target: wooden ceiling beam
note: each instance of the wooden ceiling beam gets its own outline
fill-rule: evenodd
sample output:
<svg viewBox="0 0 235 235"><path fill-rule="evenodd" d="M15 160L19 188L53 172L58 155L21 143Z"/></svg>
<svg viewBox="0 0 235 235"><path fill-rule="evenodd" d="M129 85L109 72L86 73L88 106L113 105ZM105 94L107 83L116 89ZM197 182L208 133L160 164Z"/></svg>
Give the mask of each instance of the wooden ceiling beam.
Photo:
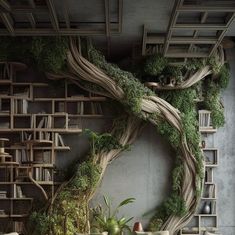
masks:
<svg viewBox="0 0 235 235"><path fill-rule="evenodd" d="M122 31L123 17L123 0L119 0L118 3L118 15L119 29L119 33L123 32Z"/></svg>
<svg viewBox="0 0 235 235"><path fill-rule="evenodd" d="M65 22L67 28L71 28L71 26L69 16L68 4L66 0L64 0L63 3L63 10Z"/></svg>
<svg viewBox="0 0 235 235"><path fill-rule="evenodd" d="M46 0L47 5L49 10L49 13L52 25L54 29L54 30L59 31L59 24L55 8L54 3L54 1L52 0Z"/></svg>
<svg viewBox="0 0 235 235"><path fill-rule="evenodd" d="M11 17L9 13L0 13L1 18L4 24L11 36L12 36L16 35L14 34L13 19L12 21Z"/></svg>
<svg viewBox="0 0 235 235"><path fill-rule="evenodd" d="M106 33L107 47L107 53L109 57L110 54L110 43L111 45L110 40L110 11L109 0L104 0L105 12L105 29Z"/></svg>
<svg viewBox="0 0 235 235"><path fill-rule="evenodd" d="M210 6L195 6L197 5L191 6L193 5L187 6L183 6L177 9L177 12L205 12L203 11L212 12L234 12L235 10L235 3L234 5L230 7L226 6L222 6L218 7L214 6L208 7Z"/></svg>
<svg viewBox="0 0 235 235"><path fill-rule="evenodd" d="M11 7L7 0L0 0L0 6L5 10L9 12L11 11Z"/></svg>
<svg viewBox="0 0 235 235"><path fill-rule="evenodd" d="M14 36L55 36L59 34L61 35L68 36L77 36L79 33L79 36L102 36L106 35L106 34L105 30L91 30L73 29L62 29L60 28L58 32L53 30L50 28L46 28L42 29L39 28L35 29L15 29L14 32ZM3 29L0 29L0 36L9 35L8 31ZM119 33L117 29L116 31L112 31L113 36L114 35L118 35Z"/></svg>
<svg viewBox="0 0 235 235"><path fill-rule="evenodd" d="M32 28L35 29L36 27L36 23L33 13L29 13L28 12L27 17L30 23Z"/></svg>
<svg viewBox="0 0 235 235"><path fill-rule="evenodd" d="M35 4L34 0L28 0L30 7L35 8L36 8L36 4Z"/></svg>

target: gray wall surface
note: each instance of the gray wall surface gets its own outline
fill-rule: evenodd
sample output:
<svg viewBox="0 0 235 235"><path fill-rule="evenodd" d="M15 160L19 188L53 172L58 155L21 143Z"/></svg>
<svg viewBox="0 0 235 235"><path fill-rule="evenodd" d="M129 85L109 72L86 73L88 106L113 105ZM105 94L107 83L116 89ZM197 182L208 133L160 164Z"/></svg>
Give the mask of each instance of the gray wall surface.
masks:
<svg viewBox="0 0 235 235"><path fill-rule="evenodd" d="M143 217L142 215L157 206L169 192L170 178L170 171L172 166L174 155L170 150L169 146L156 134L155 130L151 126L147 126L140 138L135 142L130 152L125 152L109 166L106 172L102 183L92 203L92 206L102 203L102 195L109 195L113 200L113 204L116 205L122 200L128 197L136 197L136 202L128 206L121 211L120 215L131 216L135 217L133 221L140 221L145 225L149 217ZM226 123L224 127L219 129L216 134L205 136L207 147L214 147L219 149L219 164L218 168L214 170L214 181L217 186L217 195L218 199L217 208L219 231L224 235L235 235L235 143L235 124L234 126L235 114L235 49L227 51L227 55L230 65L232 78L228 87L223 93L223 101L225 108L225 115Z"/></svg>

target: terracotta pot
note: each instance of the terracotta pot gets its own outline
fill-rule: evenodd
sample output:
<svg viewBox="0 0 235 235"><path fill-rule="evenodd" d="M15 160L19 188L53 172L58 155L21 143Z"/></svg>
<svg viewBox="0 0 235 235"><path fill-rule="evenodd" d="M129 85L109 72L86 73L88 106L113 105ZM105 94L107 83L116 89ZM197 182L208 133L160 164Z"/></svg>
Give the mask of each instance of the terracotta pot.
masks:
<svg viewBox="0 0 235 235"><path fill-rule="evenodd" d="M139 232L142 232L143 230L142 224L139 222L135 222L134 226L133 227L133 232L137 232L135 231Z"/></svg>

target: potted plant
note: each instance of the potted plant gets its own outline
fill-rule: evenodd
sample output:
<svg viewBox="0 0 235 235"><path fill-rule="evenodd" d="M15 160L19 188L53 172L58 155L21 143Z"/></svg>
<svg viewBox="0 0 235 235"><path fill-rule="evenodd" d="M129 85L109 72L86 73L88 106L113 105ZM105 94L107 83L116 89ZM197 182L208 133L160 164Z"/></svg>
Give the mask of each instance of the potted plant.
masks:
<svg viewBox="0 0 235 235"><path fill-rule="evenodd" d="M119 235L125 230L131 231L128 225L127 224L129 221L133 219L133 217L127 219L124 217L118 218L117 214L120 208L124 206L133 202L134 202L135 198L128 198L119 203L119 204L112 212L112 208L111 201L108 197L104 196L103 198L105 203L105 208L104 208L100 205L95 208L92 209L93 217L92 223L91 223L93 231L97 232L101 232L106 231L110 235Z"/></svg>

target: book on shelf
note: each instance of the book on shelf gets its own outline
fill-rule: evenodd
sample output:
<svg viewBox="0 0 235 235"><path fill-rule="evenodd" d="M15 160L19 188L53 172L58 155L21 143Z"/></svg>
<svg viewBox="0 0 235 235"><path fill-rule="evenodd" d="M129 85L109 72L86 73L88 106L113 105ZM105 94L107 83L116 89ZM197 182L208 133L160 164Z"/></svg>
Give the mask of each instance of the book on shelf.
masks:
<svg viewBox="0 0 235 235"><path fill-rule="evenodd" d="M23 194L22 189L20 185L16 185L16 198L24 198L25 196Z"/></svg>
<svg viewBox="0 0 235 235"><path fill-rule="evenodd" d="M37 151L34 151L34 163L42 163L43 161L43 151L39 151L41 150Z"/></svg>
<svg viewBox="0 0 235 235"><path fill-rule="evenodd" d="M42 180L45 181L51 181L52 179L51 174L49 169L43 169L43 176L42 174L43 178Z"/></svg>
<svg viewBox="0 0 235 235"><path fill-rule="evenodd" d="M199 110L199 126L202 127L210 128L211 127L210 123L211 125L211 112L206 110Z"/></svg>
<svg viewBox="0 0 235 235"><path fill-rule="evenodd" d="M82 101L78 101L77 104L77 114L82 115L84 114L84 102Z"/></svg>
<svg viewBox="0 0 235 235"><path fill-rule="evenodd" d="M0 129L9 129L10 127L10 123L8 122L1 122L0 125Z"/></svg>
<svg viewBox="0 0 235 235"><path fill-rule="evenodd" d="M52 126L52 118L49 114L48 116L41 117L41 118L37 126L38 129L46 128L50 129Z"/></svg>
<svg viewBox="0 0 235 235"><path fill-rule="evenodd" d="M16 158L16 162L21 163L28 162L29 161L28 156L26 149L19 149L21 150L17 150Z"/></svg>
<svg viewBox="0 0 235 235"><path fill-rule="evenodd" d="M38 129L40 129L44 127L45 125L45 118L47 117L42 117L37 126Z"/></svg>
<svg viewBox="0 0 235 235"><path fill-rule="evenodd" d="M9 66L11 66L6 63L0 63L0 80L11 80L11 71L9 67Z"/></svg>
<svg viewBox="0 0 235 235"><path fill-rule="evenodd" d="M1 209L0 210L0 215L6 215L5 210Z"/></svg>
<svg viewBox="0 0 235 235"><path fill-rule="evenodd" d="M15 99L14 102L14 113L17 114L27 114L28 112L28 101L25 99Z"/></svg>
<svg viewBox="0 0 235 235"><path fill-rule="evenodd" d="M0 198L7 198L7 191L1 190L0 193Z"/></svg>
<svg viewBox="0 0 235 235"><path fill-rule="evenodd" d="M25 98L29 98L30 97L29 88L27 88L21 92L14 92L13 96L18 97Z"/></svg>
<svg viewBox="0 0 235 235"><path fill-rule="evenodd" d="M54 143L56 147L61 146L65 146L63 139L63 138L59 133L55 133L55 139Z"/></svg>
<svg viewBox="0 0 235 235"><path fill-rule="evenodd" d="M51 151L39 150L38 151L34 151L34 163L43 163L50 164L51 162Z"/></svg>
<svg viewBox="0 0 235 235"><path fill-rule="evenodd" d="M21 140L23 141L27 141L32 139L33 137L33 133L29 133L25 131L23 131L21 136Z"/></svg>
<svg viewBox="0 0 235 235"><path fill-rule="evenodd" d="M211 210L211 214L216 214L216 200L215 202L214 200L210 202Z"/></svg>
<svg viewBox="0 0 235 235"><path fill-rule="evenodd" d="M61 101L59 102L58 103L58 110L56 110L60 113L66 112L65 111L65 102Z"/></svg>
<svg viewBox="0 0 235 235"><path fill-rule="evenodd" d="M10 113L10 108L11 110L10 105L10 100L8 99L4 99L0 98L0 112L3 113Z"/></svg>
<svg viewBox="0 0 235 235"><path fill-rule="evenodd" d="M91 102L91 114L97 114L101 115L103 113L102 110L101 104L98 102Z"/></svg>
<svg viewBox="0 0 235 235"><path fill-rule="evenodd" d="M24 232L24 222L22 221L13 221L12 224L13 222L12 226L13 224L12 228L13 226L13 231L15 231L20 234L23 234Z"/></svg>
<svg viewBox="0 0 235 235"><path fill-rule="evenodd" d="M75 129L79 128L79 121L82 119L76 118L69 118L68 121L68 128L71 129Z"/></svg>
<svg viewBox="0 0 235 235"><path fill-rule="evenodd" d="M41 141L44 140L51 140L51 133L49 132L48 132L41 131L37 132L37 139Z"/></svg>
<svg viewBox="0 0 235 235"><path fill-rule="evenodd" d="M214 198L215 196L215 185L213 184L211 185L209 185L208 188L208 197L210 198Z"/></svg>
<svg viewBox="0 0 235 235"><path fill-rule="evenodd" d="M36 181L51 181L52 179L50 170L46 168L35 167L34 170L35 168L35 176L34 176Z"/></svg>

